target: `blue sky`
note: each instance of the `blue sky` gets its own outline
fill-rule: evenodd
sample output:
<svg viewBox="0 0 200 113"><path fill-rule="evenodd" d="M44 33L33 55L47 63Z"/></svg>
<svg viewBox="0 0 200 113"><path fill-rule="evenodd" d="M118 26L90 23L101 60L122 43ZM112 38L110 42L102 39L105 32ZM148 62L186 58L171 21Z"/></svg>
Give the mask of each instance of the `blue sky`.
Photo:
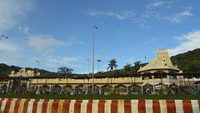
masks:
<svg viewBox="0 0 200 113"><path fill-rule="evenodd" d="M0 39L0 62L11 65L15 65L23 67L37 67L36 59L40 61L40 68L56 72L58 67L63 66L73 68L75 73L87 73L88 64L87 59L90 59L90 71L91 73L93 27L95 24L98 28L95 33L95 59L101 59L100 66L100 71L105 71L109 60L114 59L118 61L119 68L122 68L125 64L137 61L145 62L145 56L147 56L147 61L149 61L155 56L158 49L169 49L170 55L174 55L181 53L200 47L200 20L199 7L200 1L196 0L125 0L61 0L57 1L53 0L0 0L0 34L8 35L9 39ZM95 70L97 70L97 62L95 62Z"/></svg>

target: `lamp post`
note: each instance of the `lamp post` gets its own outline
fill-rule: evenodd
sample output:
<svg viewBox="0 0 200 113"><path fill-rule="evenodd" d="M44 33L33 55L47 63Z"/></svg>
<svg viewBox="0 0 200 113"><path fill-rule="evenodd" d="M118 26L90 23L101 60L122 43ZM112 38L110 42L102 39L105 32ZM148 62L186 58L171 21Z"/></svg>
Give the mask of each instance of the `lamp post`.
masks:
<svg viewBox="0 0 200 113"><path fill-rule="evenodd" d="M92 63L93 61L92 66L92 95L94 92L94 61L95 47L95 40L94 42L95 37L95 33L96 29L97 29L99 28L95 25L94 24L93 31L93 48L92 61L93 59Z"/></svg>

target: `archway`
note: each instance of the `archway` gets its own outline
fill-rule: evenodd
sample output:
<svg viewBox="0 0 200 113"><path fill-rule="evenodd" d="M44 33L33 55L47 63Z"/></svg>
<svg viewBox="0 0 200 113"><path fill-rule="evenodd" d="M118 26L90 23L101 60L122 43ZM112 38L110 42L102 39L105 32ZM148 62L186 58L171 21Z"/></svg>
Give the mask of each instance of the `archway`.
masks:
<svg viewBox="0 0 200 113"><path fill-rule="evenodd" d="M169 89L168 86L162 83L159 83L154 85L155 91L157 94L166 94L167 93Z"/></svg>
<svg viewBox="0 0 200 113"><path fill-rule="evenodd" d="M136 84L132 84L132 85L128 87L129 93L130 94L140 94L141 92L141 86L140 86Z"/></svg>
<svg viewBox="0 0 200 113"><path fill-rule="evenodd" d="M78 86L75 86L75 94L85 94L85 89L83 84L79 84Z"/></svg>
<svg viewBox="0 0 200 113"><path fill-rule="evenodd" d="M115 85L114 90L115 94L119 95L123 95L127 94L127 87L121 84L120 84L116 86Z"/></svg>
<svg viewBox="0 0 200 113"><path fill-rule="evenodd" d="M72 90L72 86L70 84L66 84L63 88L65 94L71 94Z"/></svg>
<svg viewBox="0 0 200 113"><path fill-rule="evenodd" d="M38 86L34 85L35 86L31 86L30 91L31 94L36 94L37 90L38 90Z"/></svg>
<svg viewBox="0 0 200 113"><path fill-rule="evenodd" d="M24 83L21 85L20 92L23 93L27 93L27 87L26 83Z"/></svg>
<svg viewBox="0 0 200 113"><path fill-rule="evenodd" d="M53 86L51 90L51 93L56 94L60 94L62 89L61 86L60 86L57 84Z"/></svg>
<svg viewBox="0 0 200 113"><path fill-rule="evenodd" d="M98 86L94 84L94 90L93 94L99 94L99 86ZM91 94L92 94L92 86L91 84L88 88L88 93Z"/></svg>
<svg viewBox="0 0 200 113"><path fill-rule="evenodd" d="M143 87L143 93L146 94L151 94L153 91L153 85L149 84L145 84Z"/></svg>
<svg viewBox="0 0 200 113"><path fill-rule="evenodd" d="M178 92L178 86L174 83L173 83L169 85L169 88L168 93L173 94L179 93Z"/></svg>
<svg viewBox="0 0 200 113"><path fill-rule="evenodd" d="M39 90L41 95L42 94L49 94L50 90L49 92L50 88L48 85L44 84L43 86L40 86Z"/></svg>
<svg viewBox="0 0 200 113"><path fill-rule="evenodd" d="M113 87L111 85L105 84L105 85L101 87L101 93L105 95L108 95L112 93L113 91Z"/></svg>

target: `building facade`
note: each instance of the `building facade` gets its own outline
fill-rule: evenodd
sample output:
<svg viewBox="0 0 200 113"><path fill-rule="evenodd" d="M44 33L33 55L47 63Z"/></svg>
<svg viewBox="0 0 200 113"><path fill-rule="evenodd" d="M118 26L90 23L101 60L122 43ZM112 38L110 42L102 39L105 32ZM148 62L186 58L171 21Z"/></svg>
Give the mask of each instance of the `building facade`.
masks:
<svg viewBox="0 0 200 113"><path fill-rule="evenodd" d="M141 94L172 93L176 93L182 90L186 90L189 85L191 87L187 92L191 92L191 88L195 88L195 91L200 91L198 87L194 84L200 79L192 78L188 79L183 76L181 70L174 66L173 65L168 54L167 50L159 50L157 56L149 63L146 66L142 67L138 70L138 74L134 74L127 76L105 77L94 77L94 91L93 93L101 95L118 94L118 95L137 94ZM79 94L92 94L92 77L82 78L78 78L56 77L38 77L41 74L37 73L38 76L34 76L34 72L29 70L22 69L18 72L12 71L9 77L0 80L0 85L1 93L5 93L9 92L14 93L23 93L46 94L66 94L70 95ZM173 72L173 75L170 74Z"/></svg>

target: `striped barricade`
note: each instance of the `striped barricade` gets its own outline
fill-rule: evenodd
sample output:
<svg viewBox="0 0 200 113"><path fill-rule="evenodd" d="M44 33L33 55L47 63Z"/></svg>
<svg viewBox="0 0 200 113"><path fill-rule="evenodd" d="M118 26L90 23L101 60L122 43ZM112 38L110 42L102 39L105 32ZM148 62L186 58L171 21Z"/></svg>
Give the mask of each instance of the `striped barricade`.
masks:
<svg viewBox="0 0 200 113"><path fill-rule="evenodd" d="M0 101L0 112L5 113L200 113L200 100L60 100L48 99L50 100L44 99L29 99L5 98L1 98Z"/></svg>

